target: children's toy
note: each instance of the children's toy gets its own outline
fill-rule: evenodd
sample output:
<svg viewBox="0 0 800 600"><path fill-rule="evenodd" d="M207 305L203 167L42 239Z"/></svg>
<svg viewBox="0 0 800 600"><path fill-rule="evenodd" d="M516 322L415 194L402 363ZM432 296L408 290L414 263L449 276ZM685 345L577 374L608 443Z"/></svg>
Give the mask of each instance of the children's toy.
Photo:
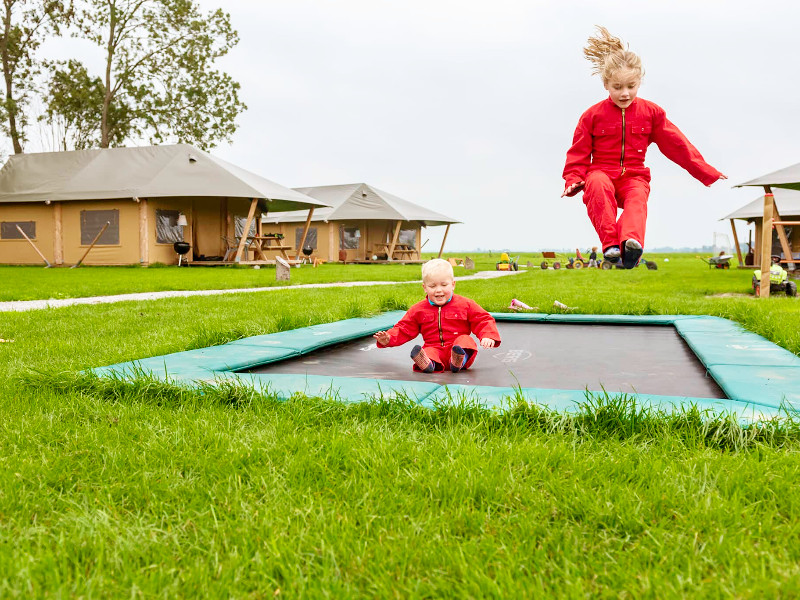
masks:
<svg viewBox="0 0 800 600"><path fill-rule="evenodd" d="M541 256L545 259L556 259L557 257L555 252L549 251L543 251ZM561 261L554 261L552 267L553 269L558 270L561 268ZM540 265L541 269L545 270L549 268L549 264L547 260L544 260Z"/></svg>
<svg viewBox="0 0 800 600"><path fill-rule="evenodd" d="M593 247L588 257L585 257L581 254L580 249L576 248L576 257L574 261L571 260L572 268L581 269L585 267L590 268L599 268L600 264L597 260L597 247Z"/></svg>
<svg viewBox="0 0 800 600"><path fill-rule="evenodd" d="M787 296L793 297L797 295L797 286L795 282L788 280L788 273L780 264L780 256L772 256L772 265L770 269L770 295L774 292L785 292ZM761 277L761 270L756 270L753 275L752 284L756 297L760 297L761 289L760 281Z"/></svg>
<svg viewBox="0 0 800 600"><path fill-rule="evenodd" d="M527 310L536 310L536 307L532 307L521 301L515 298L513 298L508 308L514 311Z"/></svg>
<svg viewBox="0 0 800 600"><path fill-rule="evenodd" d="M503 252L500 257L500 261L496 263L496 270L501 271L517 271L519 267L518 266L518 262L519 256L512 260L509 256L507 252Z"/></svg>
<svg viewBox="0 0 800 600"><path fill-rule="evenodd" d="M710 268L726 269L730 269L730 261L733 257L733 255L725 254L721 252L718 256L714 257L710 257L706 259L702 257L697 257L699 258L708 264Z"/></svg>

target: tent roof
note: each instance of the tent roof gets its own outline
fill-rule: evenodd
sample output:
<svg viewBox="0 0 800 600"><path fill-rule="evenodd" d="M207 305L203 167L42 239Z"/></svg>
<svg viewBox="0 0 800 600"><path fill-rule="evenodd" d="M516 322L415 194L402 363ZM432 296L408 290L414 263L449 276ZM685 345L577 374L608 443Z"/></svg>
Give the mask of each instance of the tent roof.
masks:
<svg viewBox="0 0 800 600"><path fill-rule="evenodd" d="M779 214L783 217L800 215L800 191L779 188L773 190L774 198ZM719 220L736 219L746 219L759 218L763 217L764 205L764 195L760 196Z"/></svg>
<svg viewBox="0 0 800 600"><path fill-rule="evenodd" d="M800 163L794 165L737 185L733 187L754 186L764 186L768 185L774 188L782 188L800 190Z"/></svg>
<svg viewBox="0 0 800 600"><path fill-rule="evenodd" d="M211 155L188 144L84 150L12 155L0 171L0 202L29 202L114 199L129 198L201 197L255 198L269 200L269 211L299 210L328 205L301 193L273 182Z"/></svg>
<svg viewBox="0 0 800 600"><path fill-rule="evenodd" d="M425 226L431 226L457 223L461 222L408 201L364 183L296 188L294 189L333 206L314 211L314 220L385 220L418 221ZM276 215L267 215L263 220L272 223L305 221L306 215L295 211Z"/></svg>

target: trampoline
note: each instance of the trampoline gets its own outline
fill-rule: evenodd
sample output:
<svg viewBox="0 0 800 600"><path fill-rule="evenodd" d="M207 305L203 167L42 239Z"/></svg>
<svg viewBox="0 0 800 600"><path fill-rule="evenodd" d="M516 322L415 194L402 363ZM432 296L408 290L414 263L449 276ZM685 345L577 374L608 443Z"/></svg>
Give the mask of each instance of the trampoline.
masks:
<svg viewBox="0 0 800 600"><path fill-rule="evenodd" d="M332 396L345 402L402 395L429 407L465 396L489 407L507 405L508 397L521 397L556 410L575 411L587 398L587 393L633 395L639 403L669 411L689 404L750 419L768 418L800 407L800 358L727 320L714 317L673 315L663 316L494 314L503 342L498 349L481 349L472 369L456 373L421 374L413 372L408 354L413 344L379 350L370 335L393 325L404 313L397 311L370 318L347 320L243 339L223 345L154 357L95 369L96 374L132 377L144 373L170 382L191 385L236 379L285 399L299 393L311 396Z"/></svg>

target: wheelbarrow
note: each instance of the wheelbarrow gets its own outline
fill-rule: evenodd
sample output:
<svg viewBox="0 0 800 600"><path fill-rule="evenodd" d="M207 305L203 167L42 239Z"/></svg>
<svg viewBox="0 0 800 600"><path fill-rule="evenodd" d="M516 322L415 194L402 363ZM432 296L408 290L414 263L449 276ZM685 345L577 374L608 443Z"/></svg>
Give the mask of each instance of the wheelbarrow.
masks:
<svg viewBox="0 0 800 600"><path fill-rule="evenodd" d="M726 269L730 269L730 261L733 257L733 255L725 254L720 254L720 255L706 259L702 257L697 257L699 258L708 264L710 268Z"/></svg>

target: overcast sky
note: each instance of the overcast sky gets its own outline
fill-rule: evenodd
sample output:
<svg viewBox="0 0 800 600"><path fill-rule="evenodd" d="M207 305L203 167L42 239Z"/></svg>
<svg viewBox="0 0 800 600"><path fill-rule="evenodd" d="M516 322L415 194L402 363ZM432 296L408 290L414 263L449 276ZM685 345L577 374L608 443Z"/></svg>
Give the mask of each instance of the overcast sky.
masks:
<svg viewBox="0 0 800 600"><path fill-rule="evenodd" d="M586 247L599 243L579 197L561 200L563 160L580 113L607 95L581 51L595 24L603 24L642 57L646 73L639 96L658 103L711 164L730 177L708 189L651 147L647 159L653 175L646 247L711 245L713 231L730 234L729 223L717 220L758 195L758 189L731 189L731 185L800 161L800 43L797 38L800 4L795 1L685 0L653 1L401 0L200 0L205 9L220 7L229 12L242 41L220 65L242 85L242 96L248 107L231 144L217 147L212 153L289 187L365 182L464 222L451 228L447 246L452 251L478 248L523 250ZM429 228L423 235L431 249L439 245L444 228Z"/></svg>

